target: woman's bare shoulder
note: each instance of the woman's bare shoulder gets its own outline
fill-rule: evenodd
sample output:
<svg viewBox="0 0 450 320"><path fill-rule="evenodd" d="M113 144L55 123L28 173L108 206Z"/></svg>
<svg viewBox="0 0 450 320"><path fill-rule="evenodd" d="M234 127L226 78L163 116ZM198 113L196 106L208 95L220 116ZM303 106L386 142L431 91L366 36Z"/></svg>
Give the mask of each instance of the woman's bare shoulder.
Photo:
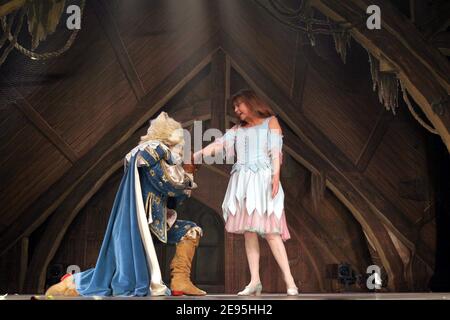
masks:
<svg viewBox="0 0 450 320"><path fill-rule="evenodd" d="M281 127L278 120L276 116L271 116L269 120L269 127L270 129L279 130L281 131Z"/></svg>

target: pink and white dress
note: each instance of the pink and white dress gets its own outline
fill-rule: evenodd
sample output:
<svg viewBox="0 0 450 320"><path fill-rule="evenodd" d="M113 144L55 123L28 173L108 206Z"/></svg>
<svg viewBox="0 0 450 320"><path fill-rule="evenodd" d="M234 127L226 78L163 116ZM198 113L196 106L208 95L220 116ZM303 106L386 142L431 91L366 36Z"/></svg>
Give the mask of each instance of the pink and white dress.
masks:
<svg viewBox="0 0 450 320"><path fill-rule="evenodd" d="M286 222L284 207L284 192L280 182L278 194L272 199L273 156L281 156L282 142L282 136L269 128L269 116L259 125L246 128L239 126L231 128L218 142L223 144L227 157L237 155L237 160L231 171L231 175L222 205L223 215L226 223L225 227L228 232L233 233L255 232L263 236L267 234L280 234L284 242L291 237Z"/></svg>

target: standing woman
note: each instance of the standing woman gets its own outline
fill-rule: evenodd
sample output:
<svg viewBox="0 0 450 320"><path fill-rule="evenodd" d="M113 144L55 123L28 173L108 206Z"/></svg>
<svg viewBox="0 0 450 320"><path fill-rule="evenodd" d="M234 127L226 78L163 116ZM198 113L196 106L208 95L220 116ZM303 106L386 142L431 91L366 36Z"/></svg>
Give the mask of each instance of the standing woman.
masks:
<svg viewBox="0 0 450 320"><path fill-rule="evenodd" d="M282 162L282 132L278 121L270 107L251 90L241 90L232 97L233 108L240 122L232 128L221 138L194 154L194 162L198 164L202 157L214 156L218 152L225 151L226 157L237 154L237 160L232 169L230 179L222 206L226 230L231 233L244 234L247 259L251 276L250 283L237 295L259 295L262 290L259 271L260 252L258 234L266 239L276 260L282 271L288 295L298 295L298 290L290 270L284 242L290 238L289 231L287 227L284 209L284 194L280 181L280 170Z"/></svg>

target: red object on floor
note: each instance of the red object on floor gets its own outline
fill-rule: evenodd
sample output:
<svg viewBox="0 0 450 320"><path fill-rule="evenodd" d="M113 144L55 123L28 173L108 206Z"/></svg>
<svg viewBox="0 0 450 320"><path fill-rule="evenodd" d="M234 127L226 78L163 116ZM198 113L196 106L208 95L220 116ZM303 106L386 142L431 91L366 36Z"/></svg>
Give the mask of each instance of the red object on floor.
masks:
<svg viewBox="0 0 450 320"><path fill-rule="evenodd" d="M180 296L184 295L184 292L182 291L176 291L172 290L172 292L171 290L172 296Z"/></svg>

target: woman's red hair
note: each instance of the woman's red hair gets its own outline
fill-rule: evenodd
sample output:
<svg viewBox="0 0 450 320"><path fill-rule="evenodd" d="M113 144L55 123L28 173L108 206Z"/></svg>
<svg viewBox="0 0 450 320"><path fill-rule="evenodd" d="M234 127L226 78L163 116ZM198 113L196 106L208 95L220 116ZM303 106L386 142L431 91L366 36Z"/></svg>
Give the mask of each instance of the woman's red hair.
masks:
<svg viewBox="0 0 450 320"><path fill-rule="evenodd" d="M266 118L275 115L273 111L268 104L258 97L254 91L249 89L240 90L232 96L231 101L233 106L238 104L242 102L246 104L249 109L258 116L262 118ZM243 120L241 124L247 124Z"/></svg>

